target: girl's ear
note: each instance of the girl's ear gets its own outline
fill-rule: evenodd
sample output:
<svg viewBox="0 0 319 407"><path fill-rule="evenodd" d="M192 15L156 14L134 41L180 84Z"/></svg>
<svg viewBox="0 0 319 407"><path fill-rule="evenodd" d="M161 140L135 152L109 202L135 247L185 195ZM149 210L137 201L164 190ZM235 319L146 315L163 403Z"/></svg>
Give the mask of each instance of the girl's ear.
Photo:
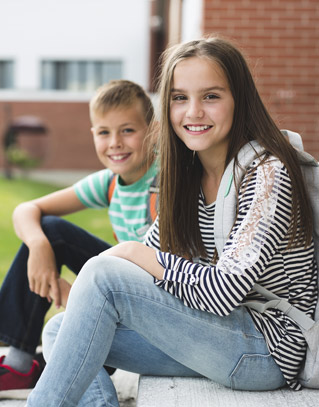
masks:
<svg viewBox="0 0 319 407"><path fill-rule="evenodd" d="M93 136L94 134L94 127L90 127L92 128L90 129Z"/></svg>

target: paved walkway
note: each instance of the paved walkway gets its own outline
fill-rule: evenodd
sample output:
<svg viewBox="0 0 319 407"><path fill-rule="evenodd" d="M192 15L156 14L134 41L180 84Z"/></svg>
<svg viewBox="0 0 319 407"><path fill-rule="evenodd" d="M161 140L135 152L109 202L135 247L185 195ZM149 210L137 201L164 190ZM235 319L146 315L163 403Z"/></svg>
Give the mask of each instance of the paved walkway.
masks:
<svg viewBox="0 0 319 407"><path fill-rule="evenodd" d="M69 186L86 176L96 171L94 170L44 170L32 170L28 171L27 175L19 170L14 170L13 175L15 177L27 176L27 178L37 181L48 183L62 187ZM2 171L1 173L2 177L4 175Z"/></svg>

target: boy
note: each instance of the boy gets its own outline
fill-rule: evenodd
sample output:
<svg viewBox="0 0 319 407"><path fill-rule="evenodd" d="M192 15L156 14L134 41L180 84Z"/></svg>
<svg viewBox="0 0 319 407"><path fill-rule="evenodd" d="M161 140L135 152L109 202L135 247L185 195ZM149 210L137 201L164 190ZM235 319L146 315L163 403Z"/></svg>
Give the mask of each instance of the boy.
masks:
<svg viewBox="0 0 319 407"><path fill-rule="evenodd" d="M94 173L72 186L40 198L18 205L13 214L13 221L16 234L24 242L16 256L2 285L0 293L0 339L10 345L8 355L0 357L0 398L2 391L17 389L25 389L33 387L40 374L39 364L34 359L35 350L39 342L46 313L53 299L57 308L66 301L69 289L68 283L58 277L63 264L77 274L87 260L110 247L107 243L59 217L90 207L109 207L109 214L113 229L118 241L133 240L142 241L145 234L151 223L147 216L149 189L156 176L156 165L147 161L148 135L153 117L153 107L149 98L141 87L130 81L119 80L110 82L97 90L90 103L91 130L97 155L99 159L107 169ZM113 193L108 192L110 187L114 188Z"/></svg>

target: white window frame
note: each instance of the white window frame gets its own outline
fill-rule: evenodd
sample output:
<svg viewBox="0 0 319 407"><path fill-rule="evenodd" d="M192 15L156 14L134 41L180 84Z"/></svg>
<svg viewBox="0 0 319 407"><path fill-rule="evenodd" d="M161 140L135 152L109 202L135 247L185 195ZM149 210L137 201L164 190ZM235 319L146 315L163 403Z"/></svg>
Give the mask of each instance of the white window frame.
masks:
<svg viewBox="0 0 319 407"><path fill-rule="evenodd" d="M14 62L13 60L5 59L1 59L0 62L0 89L13 89L14 87Z"/></svg>
<svg viewBox="0 0 319 407"><path fill-rule="evenodd" d="M48 90L89 91L95 90L99 86L113 79L122 79L123 65L122 61L118 60L59 60L41 60L41 90Z"/></svg>

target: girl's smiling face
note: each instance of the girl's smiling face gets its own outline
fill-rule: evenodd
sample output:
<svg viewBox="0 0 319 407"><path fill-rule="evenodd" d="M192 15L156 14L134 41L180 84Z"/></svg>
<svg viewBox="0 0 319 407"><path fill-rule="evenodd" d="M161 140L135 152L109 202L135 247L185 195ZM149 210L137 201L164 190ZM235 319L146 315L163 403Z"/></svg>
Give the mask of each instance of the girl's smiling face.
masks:
<svg viewBox="0 0 319 407"><path fill-rule="evenodd" d="M228 135L232 125L234 112L234 100L229 87L228 82L222 70L217 64L205 58L196 57L193 57L180 61L175 67L171 92L170 113L170 119L175 132L188 148L197 152L199 156L222 154L226 157L228 145Z"/></svg>

